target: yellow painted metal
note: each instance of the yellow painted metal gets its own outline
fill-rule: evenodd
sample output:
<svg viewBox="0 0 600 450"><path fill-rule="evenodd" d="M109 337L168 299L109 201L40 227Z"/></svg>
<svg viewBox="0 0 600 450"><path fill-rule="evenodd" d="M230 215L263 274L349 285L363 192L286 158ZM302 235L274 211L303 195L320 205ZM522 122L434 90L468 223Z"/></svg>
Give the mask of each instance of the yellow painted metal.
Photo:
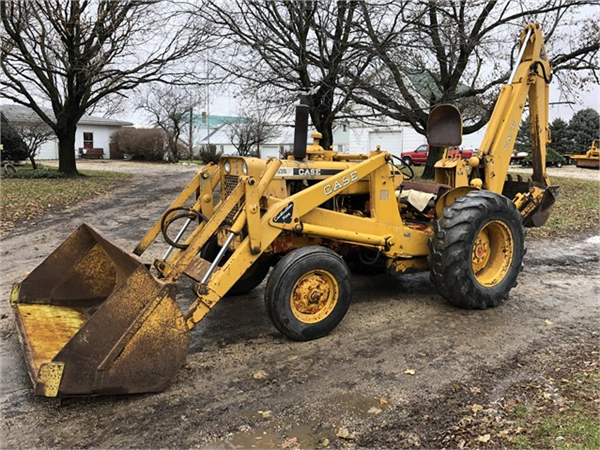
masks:
<svg viewBox="0 0 600 450"><path fill-rule="evenodd" d="M38 395L61 396L150 392L163 390L183 362L187 353L190 335L180 309L175 300L175 286L157 280L137 257L108 242L91 227L83 224L19 285L13 306L30 376Z"/></svg>
<svg viewBox="0 0 600 450"><path fill-rule="evenodd" d="M20 287L20 283L14 283L11 289L10 299L10 303L13 304L17 302L19 295Z"/></svg>
<svg viewBox="0 0 600 450"><path fill-rule="evenodd" d="M522 60L516 70L513 82L502 87L498 100L486 129L486 133L480 146L478 156L484 160L484 188L497 193L502 193L505 180L524 108L528 98L531 124L532 149L536 163L534 167L533 180L548 186L550 182L545 171L546 145L549 141L548 122L549 87L543 76L551 77L551 70L539 24L533 23L524 26L520 40L520 48L525 47ZM529 39L525 42L527 35Z"/></svg>
<svg viewBox="0 0 600 450"><path fill-rule="evenodd" d="M43 394L47 397L56 397L58 394L64 369L64 363L59 362L55 363L48 363L41 365L39 373L39 382L43 387Z"/></svg>
<svg viewBox="0 0 600 450"><path fill-rule="evenodd" d="M329 316L337 304L339 297L339 285L336 279L330 272L320 269L316 269L310 271L305 274L295 283L290 296L290 304L293 315L300 321L305 323L312 324L320 322Z"/></svg>
<svg viewBox="0 0 600 450"><path fill-rule="evenodd" d="M588 168L600 168L600 150L598 146L598 140L593 139L590 147L587 152L583 155L571 155L571 159L575 161L577 167Z"/></svg>
<svg viewBox="0 0 600 450"><path fill-rule="evenodd" d="M31 364L35 369L35 373L39 372L42 364L51 361L74 335L81 329L87 318L81 309L75 307L59 306L48 304L33 304L19 303L15 305L18 312L17 316L21 322L26 334L30 338L29 345L29 356Z"/></svg>
<svg viewBox="0 0 600 450"><path fill-rule="evenodd" d="M440 197L436 203L436 218L442 218L444 208L451 205L458 198L463 196L472 191L480 189L473 186L461 186L463 187L458 187L447 192L441 197Z"/></svg>
<svg viewBox="0 0 600 450"><path fill-rule="evenodd" d="M383 249L389 248L388 242L392 241L392 235L381 236L365 233L361 233L354 231L336 229L330 226L325 226L315 225L307 223L303 223L299 231L310 236L316 236L348 243L363 244Z"/></svg>
<svg viewBox="0 0 600 450"><path fill-rule="evenodd" d="M188 240L190 243L189 247L183 252L177 261L173 263L171 271L165 277L167 282L172 282L176 281L210 238L214 234L225 219L231 210L242 198L244 191L244 186L241 182L233 191L228 198L222 201L219 208L216 210L212 220L207 223L205 227L196 229L191 235Z"/></svg>
<svg viewBox="0 0 600 450"><path fill-rule="evenodd" d="M250 240L250 248L253 253L260 253L260 198L257 185L254 179L250 178L246 184L245 203L245 209L248 233Z"/></svg>
<svg viewBox="0 0 600 450"><path fill-rule="evenodd" d="M497 286L505 277L509 270L514 257L514 241L512 233L507 224L500 220L495 220L487 223L479 232L473 244L472 251L472 269L476 279L482 286L489 287Z"/></svg>
<svg viewBox="0 0 600 450"><path fill-rule="evenodd" d="M428 261L426 257L417 257L413 258L406 258L408 259L399 258L392 260L390 258L388 265L388 269L393 273L397 275L409 273L419 272L429 270L429 265Z"/></svg>
<svg viewBox="0 0 600 450"><path fill-rule="evenodd" d="M445 150L446 156L435 164L435 181L436 183L448 185L457 188L469 185L467 164L460 156L452 157L447 157L447 150Z"/></svg>
<svg viewBox="0 0 600 450"><path fill-rule="evenodd" d="M201 212L208 218L212 217L214 210L214 201L213 194L217 185L220 180L220 167L211 163L204 167L200 174L200 188L201 208Z"/></svg>

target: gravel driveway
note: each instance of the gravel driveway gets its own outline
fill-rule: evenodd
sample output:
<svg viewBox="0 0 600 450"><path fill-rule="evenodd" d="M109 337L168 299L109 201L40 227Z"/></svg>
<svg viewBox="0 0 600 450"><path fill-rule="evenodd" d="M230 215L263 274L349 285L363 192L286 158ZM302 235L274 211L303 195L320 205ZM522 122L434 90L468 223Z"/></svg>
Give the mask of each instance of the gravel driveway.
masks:
<svg viewBox="0 0 600 450"><path fill-rule="evenodd" d="M313 342L294 343L280 335L267 319L263 306L264 284L248 295L225 298L194 332L186 364L166 391L158 394L56 400L33 397L8 300L11 284L21 280L82 222L90 223L115 244L131 249L176 194L193 176L194 168L183 166L82 161L78 167L132 171L132 182L104 196L77 205L39 220L36 225L17 231L2 241L0 325L2 370L0 405L3 418L0 428L2 448L193 448L314 448L328 443L334 448L439 446L437 424L422 420L419 411L425 405L445 420L460 419L461 410L446 397L456 384L480 386L482 392L464 401L494 402L517 380L539 377L540 368L554 363L553 356L560 348L575 349L580 342L597 342L600 242L598 238L530 242L523 272L506 305L483 311L463 311L446 304L435 291L426 272L394 278L383 275L353 278L353 304L340 326L328 336ZM184 284L177 299L184 303L190 302L192 294Z"/></svg>

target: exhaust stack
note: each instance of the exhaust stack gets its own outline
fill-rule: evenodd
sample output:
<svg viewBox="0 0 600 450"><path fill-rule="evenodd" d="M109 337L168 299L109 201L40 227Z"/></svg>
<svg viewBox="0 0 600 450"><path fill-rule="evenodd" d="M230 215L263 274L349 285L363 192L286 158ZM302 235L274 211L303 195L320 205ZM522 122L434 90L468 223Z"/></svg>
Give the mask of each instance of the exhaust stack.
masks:
<svg viewBox="0 0 600 450"><path fill-rule="evenodd" d="M294 144L293 155L295 160L304 160L306 156L308 124L309 112L309 108L306 102L306 96L302 95L300 100L300 104L296 106L295 125Z"/></svg>

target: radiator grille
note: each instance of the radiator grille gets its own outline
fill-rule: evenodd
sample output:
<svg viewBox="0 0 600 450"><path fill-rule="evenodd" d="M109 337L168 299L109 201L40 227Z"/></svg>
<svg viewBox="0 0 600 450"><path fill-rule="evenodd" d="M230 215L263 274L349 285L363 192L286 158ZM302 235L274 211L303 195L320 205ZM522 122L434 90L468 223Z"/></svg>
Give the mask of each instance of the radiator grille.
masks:
<svg viewBox="0 0 600 450"><path fill-rule="evenodd" d="M224 197L227 198L233 191L237 187L239 180L238 176L230 175L224 175ZM226 221L232 222L239 209L239 205L235 205L232 209L230 213L226 216Z"/></svg>

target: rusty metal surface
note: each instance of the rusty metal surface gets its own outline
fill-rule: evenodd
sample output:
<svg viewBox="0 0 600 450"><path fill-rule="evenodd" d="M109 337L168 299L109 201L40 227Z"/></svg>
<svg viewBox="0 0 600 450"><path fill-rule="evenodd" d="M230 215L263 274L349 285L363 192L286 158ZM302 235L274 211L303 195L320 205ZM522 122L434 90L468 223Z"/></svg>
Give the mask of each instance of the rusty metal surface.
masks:
<svg viewBox="0 0 600 450"><path fill-rule="evenodd" d="M197 282L201 282L200 281L208 270L212 262L210 262L198 256L191 261L191 262L185 270L184 274Z"/></svg>
<svg viewBox="0 0 600 450"><path fill-rule="evenodd" d="M190 335L181 311L175 300L176 286L158 281L138 259L103 238L92 228L82 225L20 284L13 307L30 374L37 395L52 396L66 396L154 392L163 390L184 362L188 351ZM53 262L59 265L62 272L56 272Z"/></svg>

